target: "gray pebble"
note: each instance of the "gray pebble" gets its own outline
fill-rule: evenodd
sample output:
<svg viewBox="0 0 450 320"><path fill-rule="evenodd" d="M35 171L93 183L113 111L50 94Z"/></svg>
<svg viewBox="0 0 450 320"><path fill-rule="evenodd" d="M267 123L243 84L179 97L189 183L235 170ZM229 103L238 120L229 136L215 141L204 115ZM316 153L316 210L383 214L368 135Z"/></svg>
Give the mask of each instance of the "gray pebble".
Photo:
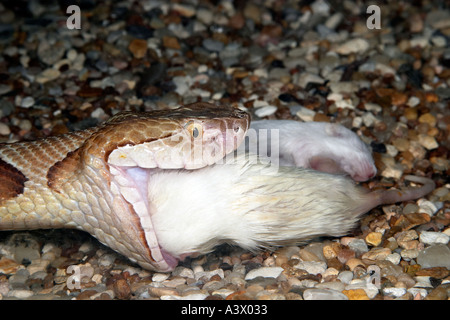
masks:
<svg viewBox="0 0 450 320"><path fill-rule="evenodd" d="M203 41L203 46L206 50L214 52L218 52L222 51L224 47L224 43L220 41L208 38Z"/></svg>
<svg viewBox="0 0 450 320"><path fill-rule="evenodd" d="M363 239L356 239L352 241L348 244L348 245L351 250L355 251L355 253L360 254L364 253L369 251L368 247L366 243Z"/></svg>
<svg viewBox="0 0 450 320"><path fill-rule="evenodd" d="M306 289L303 294L303 298L306 300L348 300L348 297L344 294L338 291L327 289Z"/></svg>
<svg viewBox="0 0 450 320"><path fill-rule="evenodd" d="M25 299L30 297L34 295L33 291L29 290L21 289L15 289L17 290L13 290L9 291L8 296L10 297L14 297L20 299Z"/></svg>
<svg viewBox="0 0 450 320"><path fill-rule="evenodd" d="M304 270L311 274L315 275L324 273L327 268L327 264L326 262L308 261L302 261L295 265L295 268Z"/></svg>
<svg viewBox="0 0 450 320"><path fill-rule="evenodd" d="M444 267L450 270L450 250L447 245L441 244L436 244L425 249L419 252L417 259L417 263L423 267L421 268Z"/></svg>
<svg viewBox="0 0 450 320"><path fill-rule="evenodd" d="M353 278L353 272L349 271L343 271L339 273L338 278L340 281L346 284L350 283L350 282Z"/></svg>
<svg viewBox="0 0 450 320"><path fill-rule="evenodd" d="M254 269L247 273L245 277L245 280L249 280L254 279L257 277L272 278L276 278L280 275L283 270L283 268L279 267L261 267L263 268Z"/></svg>

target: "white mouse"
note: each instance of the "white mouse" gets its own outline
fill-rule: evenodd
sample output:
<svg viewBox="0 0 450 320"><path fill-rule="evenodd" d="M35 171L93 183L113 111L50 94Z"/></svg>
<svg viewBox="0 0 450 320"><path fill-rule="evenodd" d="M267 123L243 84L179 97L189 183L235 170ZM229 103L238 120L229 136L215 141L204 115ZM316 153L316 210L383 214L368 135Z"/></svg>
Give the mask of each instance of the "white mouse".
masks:
<svg viewBox="0 0 450 320"><path fill-rule="evenodd" d="M366 144L352 131L339 124L322 122L308 122L304 123L293 120L261 120L252 122L246 139L239 149L256 153L261 157L268 157L273 163L274 157L279 157L279 166L294 166L313 169L324 172L333 173L344 173L349 175L356 181L365 181L375 176L377 171L370 151Z"/></svg>

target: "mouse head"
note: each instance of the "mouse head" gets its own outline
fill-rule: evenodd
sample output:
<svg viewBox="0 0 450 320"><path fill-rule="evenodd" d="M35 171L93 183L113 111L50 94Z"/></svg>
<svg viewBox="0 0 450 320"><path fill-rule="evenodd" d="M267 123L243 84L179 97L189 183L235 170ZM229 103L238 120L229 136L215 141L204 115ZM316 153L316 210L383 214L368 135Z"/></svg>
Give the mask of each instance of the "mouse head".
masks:
<svg viewBox="0 0 450 320"><path fill-rule="evenodd" d="M377 171L370 151L366 144L352 131L338 124L329 123L325 127L325 133L329 136L327 147L329 154L330 155L322 157L334 160L336 168L340 168L340 171L348 174L356 181L365 181L375 176ZM313 168L314 163L310 164ZM323 165L322 163L315 161Z"/></svg>

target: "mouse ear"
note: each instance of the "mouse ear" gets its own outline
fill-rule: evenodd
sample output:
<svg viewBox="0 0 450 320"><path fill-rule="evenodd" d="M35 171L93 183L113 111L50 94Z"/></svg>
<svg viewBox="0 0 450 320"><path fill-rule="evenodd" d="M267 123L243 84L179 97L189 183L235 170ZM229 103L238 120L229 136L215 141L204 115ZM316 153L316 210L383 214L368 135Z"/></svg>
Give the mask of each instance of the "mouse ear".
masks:
<svg viewBox="0 0 450 320"><path fill-rule="evenodd" d="M343 131L340 125L333 123L327 123L325 126L325 132L328 136L335 137L342 137L343 135Z"/></svg>
<svg viewBox="0 0 450 320"><path fill-rule="evenodd" d="M335 174L336 173L341 173L343 172L338 163L332 159L327 157L321 156L315 156L310 158L309 163L311 168L318 171Z"/></svg>

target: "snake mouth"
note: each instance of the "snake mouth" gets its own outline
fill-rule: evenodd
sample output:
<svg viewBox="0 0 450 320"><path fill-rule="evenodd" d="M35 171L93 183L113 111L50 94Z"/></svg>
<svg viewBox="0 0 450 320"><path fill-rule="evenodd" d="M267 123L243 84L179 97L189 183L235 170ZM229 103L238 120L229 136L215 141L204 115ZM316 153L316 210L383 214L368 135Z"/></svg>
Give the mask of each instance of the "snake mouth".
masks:
<svg viewBox="0 0 450 320"><path fill-rule="evenodd" d="M141 168L137 167L123 167L110 165L110 172L112 177L111 184L111 189L115 195L117 195L124 199L129 205L130 213L138 217L140 229L139 232L141 235L133 238L141 242L149 250L149 254L144 257L147 263L151 264L155 270L166 272L174 269L178 263L179 259L171 255L160 246L156 234L151 217L155 208L154 204L150 203L148 200L147 190L148 182L151 176L152 169Z"/></svg>

